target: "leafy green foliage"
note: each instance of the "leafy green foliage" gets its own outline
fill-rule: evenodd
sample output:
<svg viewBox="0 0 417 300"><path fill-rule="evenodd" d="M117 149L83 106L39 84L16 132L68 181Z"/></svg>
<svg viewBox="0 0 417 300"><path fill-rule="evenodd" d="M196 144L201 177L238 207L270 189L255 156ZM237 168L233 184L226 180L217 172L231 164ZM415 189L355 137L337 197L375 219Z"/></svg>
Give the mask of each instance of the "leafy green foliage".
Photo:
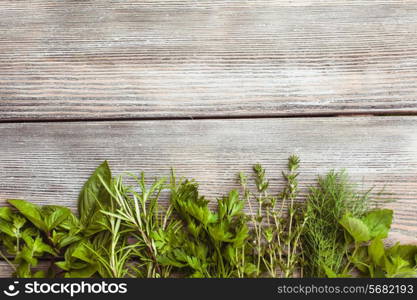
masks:
<svg viewBox="0 0 417 300"><path fill-rule="evenodd" d="M370 231L367 225L360 219L346 215L345 215L339 222L348 233L349 233L356 243L359 243L364 242L369 240L371 236Z"/></svg>
<svg viewBox="0 0 417 300"><path fill-rule="evenodd" d="M318 185L310 188L306 204L299 204L298 174L299 158L292 155L288 161L288 170L282 173L285 183L284 189L279 193L272 193L266 170L259 164L254 166L254 189L244 173L239 176L243 193L233 190L223 197L217 198L217 209L211 206L209 201L200 195L198 184L192 180L183 179L177 180L173 172L169 183L163 178L148 182L142 172L139 177L131 174L126 179L134 184L125 184L125 176L113 177L107 162L102 163L93 173L83 186L78 199L78 216L66 207L52 205L40 206L23 200L9 199L10 207L0 207L0 257L9 263L17 277L79 278L102 277L151 277L155 278L176 276L193 277L292 277L296 275L319 277L351 277L354 271L368 277L417 277L417 246L397 244L391 247L386 247L383 240L388 236L394 213L387 209L369 209L369 193L358 193L349 182L344 172L330 172L326 176L318 178ZM159 199L164 192L170 195L169 205L162 206ZM46 270L39 270L39 260L50 261ZM250 214L244 213L247 206Z"/></svg>
<svg viewBox="0 0 417 300"><path fill-rule="evenodd" d="M344 172L330 171L327 175L318 177L317 186L311 187L307 197L306 220L308 230L304 231L302 236L305 264L304 271L306 277L345 277L349 275L342 272L345 266L345 255L346 251L345 234L341 223L348 227L357 238L361 239L361 235L365 235L369 234L361 222L352 221L352 218L360 217L367 211L369 202L368 193L359 193L349 181L348 175Z"/></svg>
<svg viewBox="0 0 417 300"><path fill-rule="evenodd" d="M182 180L177 182L173 173L171 180L171 202L174 212L178 214L182 221L184 230L172 240L172 246L170 251L166 251L158 260L163 264L184 269L188 277L244 277L252 275L255 271L248 255L245 245L249 236L249 231L243 211L244 201L240 199L238 191L233 190L225 197L218 199L218 210L214 213L208 206L209 202L199 195L198 186L194 181Z"/></svg>
<svg viewBox="0 0 417 300"><path fill-rule="evenodd" d="M80 216L80 221L85 231L86 235L91 235L106 229L102 226L104 218L102 213L100 210L100 206L106 206L110 204L110 196L102 184L111 182L111 172L106 160L99 166L86 182L81 190L78 201L78 209Z"/></svg>
<svg viewBox="0 0 417 300"><path fill-rule="evenodd" d="M386 238L388 235L392 221L393 211L388 209L380 209L378 210L371 211L366 214L362 220L369 230L370 238Z"/></svg>
<svg viewBox="0 0 417 300"><path fill-rule="evenodd" d="M240 182L243 188L243 193L250 210L250 216L252 228L251 233L252 256L256 267L256 276L285 277L292 277L296 271L301 271L301 235L305 228L306 222L304 207L296 203L296 199L298 195L298 175L297 171L299 167L299 157L292 155L288 161L288 172L283 172L282 174L286 184L284 189L280 194L275 196L270 194L269 187L269 181L266 177L266 170L259 164L254 166L256 192L251 192L248 187L248 183L246 175L240 174ZM251 201L256 202L256 213L252 206Z"/></svg>
<svg viewBox="0 0 417 300"><path fill-rule="evenodd" d="M350 218L352 223L357 224L361 224L360 233L356 226L354 230L344 225L344 218L340 221L342 225L354 240L353 247L348 243L352 240L348 238L345 240L348 250L353 248L353 252L348 252L347 257L348 262L345 268L346 272L351 263L366 276L387 278L392 277L413 277L417 276L417 270L416 263L414 258L417 252L417 246L413 245L403 245L397 244L390 248L386 249L382 239L387 237L391 226L393 211L386 209L380 209L367 212L361 219L357 218Z"/></svg>

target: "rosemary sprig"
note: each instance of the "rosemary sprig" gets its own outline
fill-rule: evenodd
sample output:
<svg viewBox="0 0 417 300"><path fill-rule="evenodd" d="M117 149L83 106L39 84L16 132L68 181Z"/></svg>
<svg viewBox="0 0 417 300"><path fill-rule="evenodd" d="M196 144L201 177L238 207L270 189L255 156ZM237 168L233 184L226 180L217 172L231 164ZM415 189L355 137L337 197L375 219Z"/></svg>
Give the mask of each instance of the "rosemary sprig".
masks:
<svg viewBox="0 0 417 300"><path fill-rule="evenodd" d="M297 156L291 156L288 161L288 170L282 174L285 182L284 190L277 195L270 191L270 182L263 167L258 164L253 167L255 188L253 192L245 174L239 174L243 193L233 190L217 200L217 209L210 208L209 201L200 195L196 181L184 179L177 180L173 172L169 185L163 177L147 185L143 172L138 177L129 173L129 179L134 180L134 185L126 184L122 176L112 177L107 161L100 165L82 187L79 198L79 216L74 215L70 209L60 206L47 205L42 207L23 200L8 200L14 208L0 207L0 257L11 265L16 277L151 277L155 278L172 276L217 278L238 277L349 277L354 271L368 277L417 277L417 246L397 244L387 248L383 242L391 227L393 212L388 209L370 209L370 191L361 194L349 183L346 173L330 171L326 176L319 177L317 186L311 187L306 202L300 202L298 171L300 162ZM37 270L39 259L47 259L50 263L47 271ZM160 205L162 192L169 193L170 202L167 207ZM243 210L247 204L249 215Z"/></svg>

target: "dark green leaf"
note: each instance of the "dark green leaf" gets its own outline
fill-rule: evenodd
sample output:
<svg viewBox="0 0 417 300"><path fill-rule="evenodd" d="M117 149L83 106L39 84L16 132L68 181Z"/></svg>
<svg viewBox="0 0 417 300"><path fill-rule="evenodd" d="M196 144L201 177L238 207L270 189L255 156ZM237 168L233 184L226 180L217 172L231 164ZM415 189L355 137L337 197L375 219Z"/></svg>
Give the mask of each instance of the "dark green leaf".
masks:
<svg viewBox="0 0 417 300"><path fill-rule="evenodd" d="M106 190L103 185L102 180L107 183L110 183L111 179L111 172L109 167L107 161L105 161L97 168L84 185L81 191L79 196L78 209L79 210L81 223L87 228L90 224L92 216L99 210L97 201L101 201L99 202L106 206L110 198Z"/></svg>

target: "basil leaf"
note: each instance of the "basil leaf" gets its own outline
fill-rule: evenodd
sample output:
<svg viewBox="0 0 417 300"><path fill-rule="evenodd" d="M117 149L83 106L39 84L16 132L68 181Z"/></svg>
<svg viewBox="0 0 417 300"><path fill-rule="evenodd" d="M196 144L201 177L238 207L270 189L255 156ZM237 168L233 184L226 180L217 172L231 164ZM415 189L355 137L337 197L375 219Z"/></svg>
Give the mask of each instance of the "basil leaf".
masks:
<svg viewBox="0 0 417 300"><path fill-rule="evenodd" d="M393 211L388 209L379 209L381 210L376 210L369 212L363 219L362 217L363 222L367 225L371 238L386 238L390 229L392 221Z"/></svg>
<svg viewBox="0 0 417 300"><path fill-rule="evenodd" d="M47 206L43 207L43 209L44 215L46 215L45 219L45 223L49 231L56 228L59 225L69 217L71 213L70 209L66 208L67 207L55 206Z"/></svg>
<svg viewBox="0 0 417 300"><path fill-rule="evenodd" d="M65 278L89 278L93 276L97 271L97 266L95 265L87 265L87 266L81 269L75 270L71 270L71 271L66 273L65 276Z"/></svg>
<svg viewBox="0 0 417 300"><path fill-rule="evenodd" d="M86 244L82 243L76 248L72 254L72 257L78 258L79 259L90 264L94 264L95 263L94 259L91 254L91 252Z"/></svg>
<svg viewBox="0 0 417 300"><path fill-rule="evenodd" d="M47 231L47 227L44 221L40 208L36 205L31 203L24 200L19 200L12 199L7 201L12 205L23 215L38 228L44 231Z"/></svg>
<svg viewBox="0 0 417 300"><path fill-rule="evenodd" d="M110 196L104 186L100 178L105 182L110 184L111 178L111 172L109 167L107 161L105 161L97 168L84 185L79 195L78 204L78 208L82 225L86 228L90 226L92 219L94 215L99 209L98 201L105 205L109 203L110 199Z"/></svg>

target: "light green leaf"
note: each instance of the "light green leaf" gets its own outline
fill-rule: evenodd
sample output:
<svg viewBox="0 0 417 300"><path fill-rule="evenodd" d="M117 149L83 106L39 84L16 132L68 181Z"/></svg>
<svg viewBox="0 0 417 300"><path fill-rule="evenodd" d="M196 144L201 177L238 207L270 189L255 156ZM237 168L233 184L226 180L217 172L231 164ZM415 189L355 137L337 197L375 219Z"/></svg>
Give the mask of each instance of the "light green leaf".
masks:
<svg viewBox="0 0 417 300"><path fill-rule="evenodd" d="M15 232L13 230L14 226L10 223L0 219L0 232L2 232L6 234L11 237L15 237Z"/></svg>
<svg viewBox="0 0 417 300"><path fill-rule="evenodd" d="M79 259L83 261L91 264L95 264L95 262L93 258L91 256L91 252L88 248L84 243L81 243L81 244L77 246L71 256Z"/></svg>
<svg viewBox="0 0 417 300"><path fill-rule="evenodd" d="M387 250L387 255L394 257L394 256L398 256L405 260L411 265L415 265L416 262L414 261L415 257L417 254L417 245L402 245L398 243L393 246Z"/></svg>
<svg viewBox="0 0 417 300"><path fill-rule="evenodd" d="M36 253L42 254L45 252L46 252L52 255L56 255L56 253L52 248L52 247L42 241L42 238L38 236L34 241L32 247L33 245L33 252Z"/></svg>
<svg viewBox="0 0 417 300"><path fill-rule="evenodd" d="M399 256L394 256L396 257L385 258L385 266L387 274L387 277L392 278L404 278L413 277L417 276L417 272L415 268L410 267L409 263L405 260L403 259Z"/></svg>
<svg viewBox="0 0 417 300"><path fill-rule="evenodd" d="M374 264L378 266L383 266L384 263L385 251L384 245L381 239L377 238L372 240L368 247L368 253Z"/></svg>
<svg viewBox="0 0 417 300"><path fill-rule="evenodd" d="M338 276L333 270L328 267L324 265L322 266L325 272L327 277L330 278L337 278Z"/></svg>
<svg viewBox="0 0 417 300"><path fill-rule="evenodd" d="M350 259L357 269L363 273L367 273L373 271L371 270L370 269L370 258L368 252L367 246L362 246L358 248L356 252Z"/></svg>
<svg viewBox="0 0 417 300"><path fill-rule="evenodd" d="M244 267L244 271L245 275L248 275L249 276L255 273L256 271L257 273L257 268L255 264L251 263L246 263Z"/></svg>
<svg viewBox="0 0 417 300"><path fill-rule="evenodd" d="M24 200L18 200L12 199L7 201L12 205L23 215L38 228L44 231L47 231L47 227L45 223L41 214L40 208L36 205L31 203Z"/></svg>
<svg viewBox="0 0 417 300"><path fill-rule="evenodd" d="M362 218L363 222L367 225L371 238L386 238L390 229L392 221L393 211L388 209L380 209L369 212L364 218Z"/></svg>
<svg viewBox="0 0 417 300"><path fill-rule="evenodd" d="M357 218L348 215L344 215L342 219L339 222L344 228L354 239L357 243L368 241L370 240L370 235L369 230L366 224L361 220Z"/></svg>
<svg viewBox="0 0 417 300"><path fill-rule="evenodd" d="M11 221L12 215L13 214L11 209L9 208L11 207L0 207L0 218L7 221Z"/></svg>
<svg viewBox="0 0 417 300"><path fill-rule="evenodd" d="M40 270L38 271L33 274L33 278L46 278L46 272L44 270Z"/></svg>

